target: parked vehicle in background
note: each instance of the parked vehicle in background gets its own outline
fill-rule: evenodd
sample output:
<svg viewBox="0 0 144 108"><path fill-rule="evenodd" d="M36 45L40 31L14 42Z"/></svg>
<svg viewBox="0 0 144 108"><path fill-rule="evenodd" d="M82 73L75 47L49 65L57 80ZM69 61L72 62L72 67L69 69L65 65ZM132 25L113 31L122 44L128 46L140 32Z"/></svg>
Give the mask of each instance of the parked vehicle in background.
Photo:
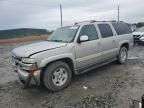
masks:
<svg viewBox="0 0 144 108"><path fill-rule="evenodd" d="M133 32L134 40L134 44L144 45L144 26L142 27L137 29Z"/></svg>
<svg viewBox="0 0 144 108"><path fill-rule="evenodd" d="M33 77L51 91L58 91L66 87L71 81L72 75L76 75L84 73L101 66L116 60L121 64L125 63L127 59L128 54L128 50L130 50L133 46L133 36L130 28L127 23L123 22L109 21L88 21L86 22L74 23L76 25L59 28L45 41L32 44L24 46L17 48L12 51L12 56L14 64L14 68L20 78L21 82L25 83L30 73L33 73Z"/></svg>

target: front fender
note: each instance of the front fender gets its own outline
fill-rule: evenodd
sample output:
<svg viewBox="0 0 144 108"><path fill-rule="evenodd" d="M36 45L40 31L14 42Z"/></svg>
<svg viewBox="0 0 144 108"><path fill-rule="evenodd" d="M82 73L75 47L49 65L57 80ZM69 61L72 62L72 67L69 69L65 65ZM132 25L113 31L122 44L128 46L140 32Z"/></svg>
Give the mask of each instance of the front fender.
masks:
<svg viewBox="0 0 144 108"><path fill-rule="evenodd" d="M57 55L47 58L46 58L40 62L39 66L41 67L45 67L48 63L58 60L66 58L68 58L72 60L74 67L74 69L76 69L76 65L74 56L71 54L60 54L62 55Z"/></svg>

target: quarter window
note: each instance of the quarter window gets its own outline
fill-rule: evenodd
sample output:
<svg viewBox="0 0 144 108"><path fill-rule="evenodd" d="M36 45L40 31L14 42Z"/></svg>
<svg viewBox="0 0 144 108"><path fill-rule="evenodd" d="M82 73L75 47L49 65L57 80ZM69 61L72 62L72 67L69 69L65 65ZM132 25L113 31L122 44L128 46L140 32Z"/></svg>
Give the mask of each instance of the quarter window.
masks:
<svg viewBox="0 0 144 108"><path fill-rule="evenodd" d="M102 38L112 37L113 35L113 33L109 25L110 24L98 24L98 25Z"/></svg>
<svg viewBox="0 0 144 108"><path fill-rule="evenodd" d="M80 36L85 35L87 35L89 39L89 40L93 40L98 39L98 35L94 25L87 25L83 26L80 32Z"/></svg>
<svg viewBox="0 0 144 108"><path fill-rule="evenodd" d="M131 33L131 30L129 26L128 25L128 24L122 22L118 22L116 23L112 23L113 26L116 31L117 34L119 35Z"/></svg>

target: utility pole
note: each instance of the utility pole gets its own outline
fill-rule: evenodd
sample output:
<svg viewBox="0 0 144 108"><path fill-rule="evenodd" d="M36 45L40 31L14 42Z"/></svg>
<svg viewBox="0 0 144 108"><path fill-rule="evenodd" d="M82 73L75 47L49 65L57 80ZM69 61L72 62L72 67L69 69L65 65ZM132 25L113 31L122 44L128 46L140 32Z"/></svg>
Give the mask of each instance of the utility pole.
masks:
<svg viewBox="0 0 144 108"><path fill-rule="evenodd" d="M61 28L63 25L62 19L63 21L62 16L62 5L60 3L60 9L61 21Z"/></svg>
<svg viewBox="0 0 144 108"><path fill-rule="evenodd" d="M118 23L119 21L119 12L120 14L119 9L119 4L118 7Z"/></svg>

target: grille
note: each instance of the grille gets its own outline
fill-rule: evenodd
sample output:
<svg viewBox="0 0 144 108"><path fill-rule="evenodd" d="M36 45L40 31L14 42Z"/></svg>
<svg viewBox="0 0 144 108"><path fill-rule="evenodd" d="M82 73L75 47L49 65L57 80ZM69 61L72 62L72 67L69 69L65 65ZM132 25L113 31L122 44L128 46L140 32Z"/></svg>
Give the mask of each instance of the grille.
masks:
<svg viewBox="0 0 144 108"><path fill-rule="evenodd" d="M14 57L15 60L20 61L21 61L22 58L20 57Z"/></svg>
<svg viewBox="0 0 144 108"><path fill-rule="evenodd" d="M12 60L16 63L14 64L18 64L18 62L21 62L22 58L17 56L12 56Z"/></svg>
<svg viewBox="0 0 144 108"><path fill-rule="evenodd" d="M141 36L139 35L134 35L134 38L139 38Z"/></svg>

